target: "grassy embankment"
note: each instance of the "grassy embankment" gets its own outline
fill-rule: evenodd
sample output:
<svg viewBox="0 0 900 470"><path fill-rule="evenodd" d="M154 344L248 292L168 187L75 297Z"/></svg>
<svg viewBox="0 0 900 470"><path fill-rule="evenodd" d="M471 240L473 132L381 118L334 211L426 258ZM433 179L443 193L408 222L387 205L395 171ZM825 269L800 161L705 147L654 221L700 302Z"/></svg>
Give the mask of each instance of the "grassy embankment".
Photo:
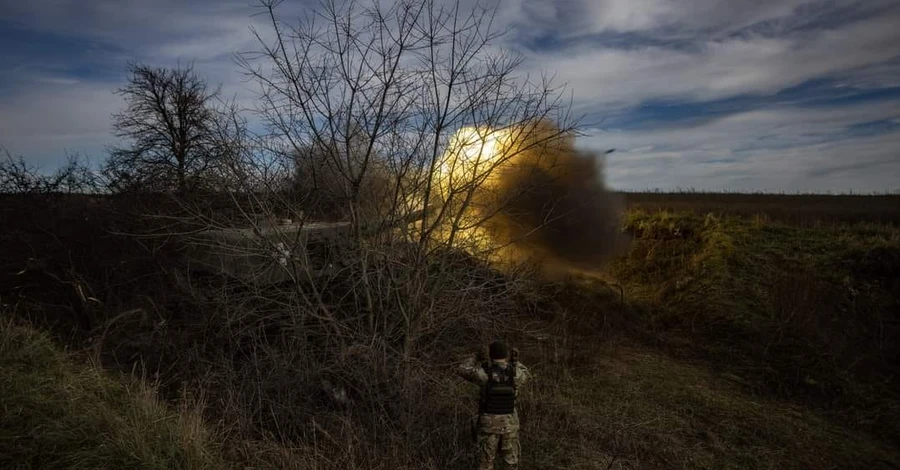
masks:
<svg viewBox="0 0 900 470"><path fill-rule="evenodd" d="M635 237L630 250L600 276L622 285L626 301L636 313L631 332L604 346L594 359L584 358L566 369L549 371L571 386L539 391L528 435L543 437L529 453L541 468L604 468L611 455L618 455L612 468L895 468L900 462L897 439L900 410L896 375L898 359L897 330L900 254L900 231L878 224L839 225L816 229L773 223L766 218L632 209L623 224ZM552 436L579 436L572 442ZM552 456L569 463L555 465Z"/></svg>
<svg viewBox="0 0 900 470"><path fill-rule="evenodd" d="M124 468L157 469L218 469L224 467L219 450L199 416L191 409L174 410L159 402L155 391L142 381L101 370L67 354L51 341L47 334L16 324L6 317L0 317L0 422L0 469L113 469Z"/></svg>

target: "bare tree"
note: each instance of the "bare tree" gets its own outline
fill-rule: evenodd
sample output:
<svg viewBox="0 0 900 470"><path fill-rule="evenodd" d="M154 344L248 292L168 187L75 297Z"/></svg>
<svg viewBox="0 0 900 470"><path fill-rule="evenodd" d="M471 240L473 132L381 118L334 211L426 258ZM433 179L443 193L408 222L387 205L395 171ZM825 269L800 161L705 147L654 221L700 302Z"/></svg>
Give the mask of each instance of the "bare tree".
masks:
<svg viewBox="0 0 900 470"><path fill-rule="evenodd" d="M214 105L219 94L218 90L209 90L206 82L197 76L190 66L171 69L153 67L133 63L129 68L130 76L128 85L117 91L127 102L127 109L113 116L116 136L130 141L129 145L113 149L104 170L116 190L135 189L186 192L205 186L204 177L214 170L223 157L222 148L215 143L215 122L219 116Z"/></svg>
<svg viewBox="0 0 900 470"><path fill-rule="evenodd" d="M501 170L526 152L539 159L574 128L567 105L545 76L536 80L516 74L522 58L497 47L496 10L482 7L464 8L460 2L401 0L386 6L376 2L327 0L297 24L286 23L279 15L279 0L260 0L262 13L269 18L272 35L257 32L260 51L238 55L243 69L261 85L260 115L270 131L271 153L287 161L302 163L298 171L308 177L314 189L329 186L349 218L353 253L339 279L351 281L351 296L361 314L347 323L322 296L333 280L311 279L301 265L294 273L301 307L339 343L352 342L352 338L381 337L408 361L424 336L458 320L466 309L450 292L484 287L459 256L445 256L458 248L481 257L497 248L486 242L488 221L503 207L504 201L491 200L490 186Z"/></svg>
<svg viewBox="0 0 900 470"><path fill-rule="evenodd" d="M464 134L471 139L487 139L490 132L501 131L511 140L526 141L542 120L559 122L559 136L572 130L559 96L545 80L535 83L514 74L521 58L493 46L502 33L494 31L494 10L477 7L467 11L457 3L403 0L386 7L333 0L323 3L323 8L298 25L284 24L277 15L278 1L265 0L261 3L270 19L275 35L273 42L260 39L261 53L242 55L242 66L263 85L263 117L274 131L297 155L314 153L328 173L340 176L347 193L348 210L356 223L360 222L358 211L367 174L380 164L391 172L394 193L377 216L390 219L399 211L422 210L428 223L421 225L416 241L424 246L434 239L434 234L469 208L465 202L488 175L525 148L498 148L501 154L470 155L478 142L450 142L462 128L483 130ZM449 178L449 170L465 153L465 159L484 161L467 169L476 172L463 178ZM542 133L540 141L556 137Z"/></svg>
<svg viewBox="0 0 900 470"><path fill-rule="evenodd" d="M0 164L0 194L39 194L62 193L96 193L100 188L100 181L87 160L78 155L68 155L65 163L54 171L50 173L43 173L38 167L28 164L22 156L13 157L7 149L0 148L3 154Z"/></svg>

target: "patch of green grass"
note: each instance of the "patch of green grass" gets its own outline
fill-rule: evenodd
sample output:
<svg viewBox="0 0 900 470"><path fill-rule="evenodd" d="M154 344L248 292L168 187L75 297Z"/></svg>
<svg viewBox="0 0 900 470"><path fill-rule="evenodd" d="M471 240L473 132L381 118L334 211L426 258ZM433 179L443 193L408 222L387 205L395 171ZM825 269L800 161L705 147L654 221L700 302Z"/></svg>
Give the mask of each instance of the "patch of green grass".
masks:
<svg viewBox="0 0 900 470"><path fill-rule="evenodd" d="M197 414L187 410L176 412L158 402L153 391L137 381L116 377L93 366L80 364L52 343L48 336L29 327L16 325L0 317L0 469L218 469L226 467L218 456L218 449Z"/></svg>

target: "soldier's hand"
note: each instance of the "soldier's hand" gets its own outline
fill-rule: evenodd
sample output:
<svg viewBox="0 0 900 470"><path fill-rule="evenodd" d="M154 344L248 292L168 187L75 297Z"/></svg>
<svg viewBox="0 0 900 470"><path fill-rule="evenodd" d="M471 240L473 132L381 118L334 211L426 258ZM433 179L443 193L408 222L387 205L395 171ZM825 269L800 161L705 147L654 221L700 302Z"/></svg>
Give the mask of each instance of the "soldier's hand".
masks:
<svg viewBox="0 0 900 470"><path fill-rule="evenodd" d="M486 356L485 351L481 347L476 353L475 357L478 362L482 362L486 361Z"/></svg>

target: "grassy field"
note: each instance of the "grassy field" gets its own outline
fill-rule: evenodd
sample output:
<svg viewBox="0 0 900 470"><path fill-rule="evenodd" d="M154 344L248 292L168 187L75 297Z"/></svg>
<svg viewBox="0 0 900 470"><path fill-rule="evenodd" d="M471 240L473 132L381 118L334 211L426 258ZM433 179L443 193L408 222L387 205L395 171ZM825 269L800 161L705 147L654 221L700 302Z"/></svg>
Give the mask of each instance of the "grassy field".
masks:
<svg viewBox="0 0 900 470"><path fill-rule="evenodd" d="M584 273L570 281L579 286L565 293L567 311L583 311L594 292L621 289L625 307L597 300L601 307L567 320L569 327L555 337L569 337L567 344L603 344L596 351L565 362L562 368L548 367L552 386L538 385L537 423L529 433L542 437L530 457L543 468L897 468L900 430L900 396L898 387L900 296L900 232L894 225L871 222L868 215L841 223L805 219L796 223L779 222L758 212L765 200L744 216L727 211L707 212L708 204L694 210L647 207L648 194L640 203L632 201L622 225L633 237L629 251L600 272ZM609 316L625 322L605 329ZM552 436L579 436L574 442L556 440ZM586 332L607 330L600 336ZM859 207L869 209L862 198Z"/></svg>
<svg viewBox="0 0 900 470"><path fill-rule="evenodd" d="M809 226L813 227L832 226L849 223L870 223L897 227L900 222L900 195L865 195L765 194L725 193L683 192L672 193L658 192L629 192L621 193L629 208L652 212L662 210L677 212L692 212L702 214L733 215L745 217L754 217L795 226Z"/></svg>
<svg viewBox="0 0 900 470"><path fill-rule="evenodd" d="M627 194L622 228L633 237L629 249L604 268L574 272L565 280L539 282L515 295L520 317L503 327L537 377L521 397L523 469L664 469L897 468L900 464L900 397L898 387L900 296L900 205L896 196L789 196L691 194ZM295 333L268 331L265 337L245 335L260 320L233 322L213 311L203 313L153 280L153 265L132 256L124 264L108 253L130 253L127 244L87 229L96 209L80 202L77 209L55 210L54 217L70 217L68 224L3 207L4 213L41 229L27 232L25 224L1 234L8 249L1 253L0 300L6 305L0 338L0 364L2 368L0 468L223 468L471 468L466 422L474 407L474 390L454 376L452 358L469 350L465 343L420 359L429 372L409 379L406 394L397 394L387 381L375 385L394 402L341 410L320 401L309 382L319 379L301 369L310 359L277 349ZM131 294L105 279L142 279ZM153 388L131 371L162 371ZM360 357L350 368L384 367ZM86 358L98 356L113 370L103 371ZM106 312L92 306L91 296L102 300ZM142 313L134 314L131 297L139 299Z"/></svg>

